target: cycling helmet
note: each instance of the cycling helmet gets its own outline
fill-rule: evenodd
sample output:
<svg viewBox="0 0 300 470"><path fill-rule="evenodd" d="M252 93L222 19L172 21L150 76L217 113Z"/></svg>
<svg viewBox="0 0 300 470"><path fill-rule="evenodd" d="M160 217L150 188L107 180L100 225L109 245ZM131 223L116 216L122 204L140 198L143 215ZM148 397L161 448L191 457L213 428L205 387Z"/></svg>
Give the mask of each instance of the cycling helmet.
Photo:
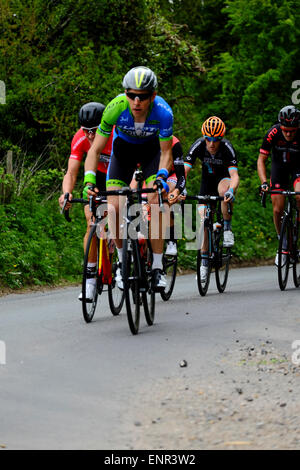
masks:
<svg viewBox="0 0 300 470"><path fill-rule="evenodd" d="M105 106L101 103L94 102L90 102L82 106L79 112L79 122L80 126L90 129L93 128L98 127L101 121L102 115L105 108Z"/></svg>
<svg viewBox="0 0 300 470"><path fill-rule="evenodd" d="M157 80L156 76L152 70L146 67L140 66L133 68L127 72L123 79L123 85L124 89L143 90L153 91L157 86Z"/></svg>
<svg viewBox="0 0 300 470"><path fill-rule="evenodd" d="M294 128L298 128L299 124L300 116L300 111L293 105L289 105L284 107L280 110L280 111L278 115L278 120L281 125L285 127Z"/></svg>
<svg viewBox="0 0 300 470"><path fill-rule="evenodd" d="M223 137L225 134L226 128L224 123L221 119L216 116L212 116L205 121L202 126L201 131L204 136L215 137Z"/></svg>

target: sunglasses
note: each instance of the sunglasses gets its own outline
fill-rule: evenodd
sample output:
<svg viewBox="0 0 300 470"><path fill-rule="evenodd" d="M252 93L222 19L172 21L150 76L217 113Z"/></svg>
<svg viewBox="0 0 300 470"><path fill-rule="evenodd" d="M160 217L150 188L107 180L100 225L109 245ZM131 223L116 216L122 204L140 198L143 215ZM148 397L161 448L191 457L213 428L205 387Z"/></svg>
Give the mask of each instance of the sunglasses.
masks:
<svg viewBox="0 0 300 470"><path fill-rule="evenodd" d="M144 101L148 99L152 96L152 93L142 94L130 92L126 92L126 94L128 97L130 99L134 101L136 97L137 98L140 100L138 101Z"/></svg>
<svg viewBox="0 0 300 470"><path fill-rule="evenodd" d="M221 141L222 139L222 137L220 136L216 137L204 136L205 139L209 142L214 142Z"/></svg>
<svg viewBox="0 0 300 470"><path fill-rule="evenodd" d="M97 129L97 127L93 128L86 128L82 127L83 130L89 134L95 134Z"/></svg>
<svg viewBox="0 0 300 470"><path fill-rule="evenodd" d="M290 127L280 126L281 130L282 130L288 133L292 133L296 131L297 131L298 127Z"/></svg>

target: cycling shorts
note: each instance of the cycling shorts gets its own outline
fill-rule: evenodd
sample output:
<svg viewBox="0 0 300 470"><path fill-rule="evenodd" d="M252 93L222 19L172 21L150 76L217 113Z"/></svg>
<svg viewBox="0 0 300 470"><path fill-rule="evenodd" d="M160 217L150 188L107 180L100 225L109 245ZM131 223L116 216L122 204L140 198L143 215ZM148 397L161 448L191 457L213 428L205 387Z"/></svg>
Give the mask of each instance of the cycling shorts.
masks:
<svg viewBox="0 0 300 470"><path fill-rule="evenodd" d="M291 166L291 165L285 163L281 163L277 161L275 163L273 160L271 171L271 189L276 190L288 190L292 183L294 187L297 182L300 182L300 162L297 166L295 165Z"/></svg>
<svg viewBox="0 0 300 470"><path fill-rule="evenodd" d="M113 151L108 168L106 180L106 187L108 188L114 186L122 187L129 186L138 163L140 164L144 175L144 180L148 183L155 180L159 166L161 150L158 137L154 139L150 142L139 144L130 143L116 136L113 143Z"/></svg>
<svg viewBox="0 0 300 470"><path fill-rule="evenodd" d="M223 176L209 175L202 179L201 184L199 195L203 196L207 195L211 195L215 196L219 195L218 192L218 186L220 182L224 179L229 179L230 181L230 176L228 172L228 176Z"/></svg>

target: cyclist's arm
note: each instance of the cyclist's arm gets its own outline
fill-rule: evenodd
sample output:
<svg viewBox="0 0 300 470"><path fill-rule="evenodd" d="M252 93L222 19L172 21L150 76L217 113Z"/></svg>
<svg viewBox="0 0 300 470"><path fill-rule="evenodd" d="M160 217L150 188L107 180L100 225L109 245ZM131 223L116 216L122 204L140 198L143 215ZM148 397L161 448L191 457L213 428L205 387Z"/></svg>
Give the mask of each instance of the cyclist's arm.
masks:
<svg viewBox="0 0 300 470"><path fill-rule="evenodd" d="M172 150L172 140L173 139L169 140L160 141L161 154L160 159L159 169L165 168L166 169L170 172L173 163Z"/></svg>
<svg viewBox="0 0 300 470"><path fill-rule="evenodd" d="M69 159L67 172L64 177L62 185L62 194L59 199L59 203L62 208L64 201L64 197L65 193L69 193L69 197L71 200L72 196L72 192L75 186L77 179L78 172L81 164L81 161L70 159Z"/></svg>
<svg viewBox="0 0 300 470"><path fill-rule="evenodd" d="M257 164L257 169L258 175L262 184L267 181L266 166L266 161L268 157L268 154L263 154L265 153L260 152L258 157Z"/></svg>
<svg viewBox="0 0 300 470"><path fill-rule="evenodd" d="M99 159L99 158L107 143L110 136L105 137L97 133L96 134L94 141L87 154L85 162L85 177L84 182L89 183L96 184L96 175Z"/></svg>
<svg viewBox="0 0 300 470"><path fill-rule="evenodd" d="M234 194L239 185L240 180L239 177L238 170L235 168L229 168L230 180L231 178L230 185L230 189L232 189Z"/></svg>

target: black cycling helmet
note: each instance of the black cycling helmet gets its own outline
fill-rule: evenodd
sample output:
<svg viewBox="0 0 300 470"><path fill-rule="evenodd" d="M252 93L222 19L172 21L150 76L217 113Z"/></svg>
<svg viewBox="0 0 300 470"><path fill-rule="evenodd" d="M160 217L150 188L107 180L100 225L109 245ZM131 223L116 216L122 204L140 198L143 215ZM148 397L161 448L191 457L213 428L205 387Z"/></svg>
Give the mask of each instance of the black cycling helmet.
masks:
<svg viewBox="0 0 300 470"><path fill-rule="evenodd" d="M102 115L105 108L105 106L101 103L94 102L90 102L82 106L79 112L79 123L81 127L88 128L88 129L98 127L101 121Z"/></svg>
<svg viewBox="0 0 300 470"><path fill-rule="evenodd" d="M289 105L284 107L283 107L280 111L278 115L278 120L281 125L285 127L292 128L298 128L299 124L300 116L300 111L293 105Z"/></svg>
<svg viewBox="0 0 300 470"><path fill-rule="evenodd" d="M156 76L152 70L147 67L142 66L138 66L133 68L127 72L123 79L123 85L124 89L143 90L153 91L157 86L157 80Z"/></svg>

